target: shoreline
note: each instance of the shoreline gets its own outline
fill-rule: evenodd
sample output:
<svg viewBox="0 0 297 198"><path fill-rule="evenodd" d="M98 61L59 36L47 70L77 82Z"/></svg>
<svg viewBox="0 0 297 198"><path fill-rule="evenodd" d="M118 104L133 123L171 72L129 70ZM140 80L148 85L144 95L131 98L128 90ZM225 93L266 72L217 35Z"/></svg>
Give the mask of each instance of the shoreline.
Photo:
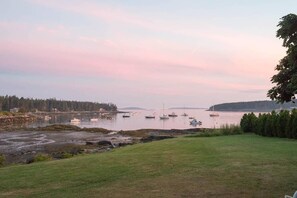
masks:
<svg viewBox="0 0 297 198"><path fill-rule="evenodd" d="M204 131L200 128L192 129L173 129L169 130L157 129L124 130L114 131L101 128L82 128L71 125L50 125L45 127L29 128L21 128L9 131L0 131L0 155L4 155L5 159L4 165L17 164L26 164L34 162L34 159L39 155L45 155L55 160L62 159L66 156L74 156L79 154L98 153L109 151L117 148L134 144L143 143L171 138L175 138L179 136L193 134Z"/></svg>

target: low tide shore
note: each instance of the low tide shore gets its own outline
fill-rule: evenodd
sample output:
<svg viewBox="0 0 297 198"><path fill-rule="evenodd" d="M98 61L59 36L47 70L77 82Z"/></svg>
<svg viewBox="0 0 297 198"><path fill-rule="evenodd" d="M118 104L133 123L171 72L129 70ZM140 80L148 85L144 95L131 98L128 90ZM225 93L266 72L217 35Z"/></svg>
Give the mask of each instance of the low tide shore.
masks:
<svg viewBox="0 0 297 198"><path fill-rule="evenodd" d="M138 143L142 143L176 137L182 135L192 134L204 130L202 129L168 130L152 129L147 129L123 131L115 131L99 128L82 128L71 125L50 125L45 127L31 128L21 128L7 131L3 130L0 133L0 153L5 159L4 165L7 165L15 163L32 163L36 157L41 154L46 155L52 159L60 159L79 154L105 152L120 147Z"/></svg>

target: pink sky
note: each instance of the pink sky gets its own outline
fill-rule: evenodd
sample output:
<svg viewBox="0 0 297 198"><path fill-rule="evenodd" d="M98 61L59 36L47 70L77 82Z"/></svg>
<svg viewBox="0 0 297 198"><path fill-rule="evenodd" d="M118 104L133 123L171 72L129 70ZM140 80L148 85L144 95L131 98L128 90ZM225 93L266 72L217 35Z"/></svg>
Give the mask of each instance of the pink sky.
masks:
<svg viewBox="0 0 297 198"><path fill-rule="evenodd" d="M6 0L0 3L0 7L5 7L6 11L1 13L0 22L0 53L1 85L2 95L13 95L38 98L55 97L61 99L68 99L104 102L113 102L120 106L160 107L164 102L168 106L180 106L207 107L215 103L266 99L267 90L271 87L270 79L274 73L274 68L280 59L285 55L285 50L281 46L281 41L275 38L276 26L280 17L284 15L284 10L288 8L281 3L267 8L267 13L259 12L264 5L255 1L245 5L247 10L242 12L241 16L234 17L230 14L241 8L241 4L234 3L233 9L223 5L216 5L216 1L205 3L199 7L194 0L187 2L194 7L198 6L202 13L195 12L187 6L174 1L171 5L158 6L158 2L137 2L125 3L117 1L102 3L95 1L82 1L78 0L73 3L67 0L59 1L29 0L16 2ZM217 7L223 6L224 12L214 13ZM278 10L274 6L284 6L282 13ZM180 11L176 13L177 7L184 8L184 12ZM254 16L248 16L249 10L254 12ZM293 0L288 2L289 5L294 4ZM31 88L24 89L24 84Z"/></svg>

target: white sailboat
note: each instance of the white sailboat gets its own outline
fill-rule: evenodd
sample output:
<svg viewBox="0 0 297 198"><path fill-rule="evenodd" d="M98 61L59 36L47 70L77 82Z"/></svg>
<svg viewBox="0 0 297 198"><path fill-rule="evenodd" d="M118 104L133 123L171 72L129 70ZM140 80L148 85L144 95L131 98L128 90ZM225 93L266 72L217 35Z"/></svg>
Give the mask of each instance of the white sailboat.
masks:
<svg viewBox="0 0 297 198"><path fill-rule="evenodd" d="M160 117L161 120L165 120L170 118L169 117L167 114L164 114L164 103L163 105L163 113Z"/></svg>

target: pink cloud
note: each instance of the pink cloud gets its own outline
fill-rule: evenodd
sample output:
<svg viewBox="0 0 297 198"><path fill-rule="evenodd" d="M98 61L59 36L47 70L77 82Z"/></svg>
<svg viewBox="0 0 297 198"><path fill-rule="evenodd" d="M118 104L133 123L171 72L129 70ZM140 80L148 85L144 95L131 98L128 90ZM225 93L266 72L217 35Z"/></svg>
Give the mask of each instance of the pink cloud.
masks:
<svg viewBox="0 0 297 198"><path fill-rule="evenodd" d="M51 27L44 25L36 25L38 26L33 26L37 32L44 34L44 33L49 34L53 34L67 36L69 35L69 31L62 25L58 25L53 27Z"/></svg>
<svg viewBox="0 0 297 198"><path fill-rule="evenodd" d="M147 59L152 58L161 60L167 62L174 56L174 64L187 65L197 65L197 62L214 71L218 71L223 70L227 72L239 75L243 73L251 74L262 74L263 78L267 73L272 74L274 66L270 69L265 65L277 62L281 56L282 50L278 45L278 42L270 39L248 34L240 33L238 31L230 30L220 27L213 27L205 25L202 30L200 26L193 26L193 24L177 24L171 21L164 21L151 19L149 20L139 16L131 14L126 10L108 6L102 4L79 1L74 5L66 1L58 1L32 0L32 2L58 9L72 12L87 16L94 17L100 20L116 23L123 23L148 29L154 31L160 31L168 33L172 35L180 35L184 37L190 37L194 41L198 39L208 39L217 43L217 52L204 52L205 49L197 47L189 52L189 49L194 46L181 46L185 44L177 44L173 46L173 41L168 42L160 40L155 40L152 42L148 38L148 42L131 40L124 38L120 38L117 42L113 42L112 39L108 39L106 43L94 38L83 36L79 39L100 44L123 51L127 54L132 48L132 56L136 57L140 54L135 53L135 49L144 52ZM172 53L166 55L165 51L173 49L179 49L184 47L184 51L180 50L176 52L178 56ZM229 64L222 67L219 59L229 59ZM126 39L128 43L119 43ZM160 48L165 50L157 52ZM221 57L217 56L221 53ZM271 49L268 52L267 48Z"/></svg>

